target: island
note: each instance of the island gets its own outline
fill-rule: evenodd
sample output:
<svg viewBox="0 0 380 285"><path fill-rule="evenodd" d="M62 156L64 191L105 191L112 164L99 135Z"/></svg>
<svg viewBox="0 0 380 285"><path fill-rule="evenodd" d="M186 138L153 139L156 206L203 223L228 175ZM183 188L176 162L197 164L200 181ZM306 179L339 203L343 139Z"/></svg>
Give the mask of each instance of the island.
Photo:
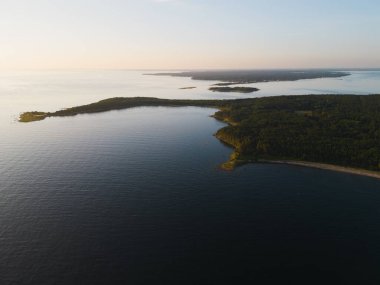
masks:
<svg viewBox="0 0 380 285"><path fill-rule="evenodd" d="M347 72L338 70L322 69L303 69L297 70L291 69L289 70L281 69L279 70L220 70L198 71L175 72L167 73L156 73L144 74L146 75L163 76L184 77L188 77L195 80L221 81L220 83L216 83L216 85L223 86L238 84L243 84L264 82L283 81L293 81L306 79L329 78L337 78L351 75Z"/></svg>
<svg viewBox="0 0 380 285"><path fill-rule="evenodd" d="M178 89L184 90L188 90L197 88L192 86L190 87L184 87Z"/></svg>
<svg viewBox="0 0 380 285"><path fill-rule="evenodd" d="M228 86L232 85L245 84L245 82L239 82L241 83L237 82L219 82L221 83L216 83L211 86Z"/></svg>
<svg viewBox="0 0 380 285"><path fill-rule="evenodd" d="M228 124L214 134L218 139L234 148L230 160L222 165L223 169L233 169L237 166L249 162L287 163L335 170L380 178L380 95L303 95L301 96L283 96L228 100L174 100L142 97L126 98L120 97L103 100L96 103L61 110L54 112L26 112L20 115L20 122L28 122L42 120L49 117L59 117L102 112L142 106L164 106L179 107L188 106L209 107L219 109L213 117Z"/></svg>
<svg viewBox="0 0 380 285"><path fill-rule="evenodd" d="M255 92L260 90L258 88L250 87L232 87L222 86L220 87L210 87L209 90L215 92L228 92L245 93L250 93Z"/></svg>

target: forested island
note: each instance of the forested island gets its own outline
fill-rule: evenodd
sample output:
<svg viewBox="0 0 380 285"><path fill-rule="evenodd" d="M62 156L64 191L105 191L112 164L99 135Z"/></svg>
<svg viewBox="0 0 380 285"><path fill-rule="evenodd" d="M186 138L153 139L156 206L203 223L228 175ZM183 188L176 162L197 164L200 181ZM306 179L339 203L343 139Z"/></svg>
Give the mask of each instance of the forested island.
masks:
<svg viewBox="0 0 380 285"><path fill-rule="evenodd" d="M228 92L245 93L250 93L255 92L260 90L258 88L250 87L231 87L223 86L219 86L217 87L210 87L209 90L215 92Z"/></svg>
<svg viewBox="0 0 380 285"><path fill-rule="evenodd" d="M189 77L194 80L222 81L221 82L216 85L224 86L238 84L279 81L293 81L305 79L330 78L336 78L351 75L347 72L334 70L320 70L312 69L294 70L223 70L199 71L175 72L167 73L161 73L145 74L147 75L164 76L185 77Z"/></svg>
<svg viewBox="0 0 380 285"><path fill-rule="evenodd" d="M357 95L305 95L303 96L284 96L229 100L175 100L139 97L131 98L113 98L100 101L96 103L66 109L54 112L26 112L20 115L20 122L29 122L44 119L48 117L67 116L116 110L141 106L188 106L211 107L219 109L213 117L229 124L218 131L215 136L222 141L234 147L234 151L229 162L225 163L223 167L227 169L232 168L241 163L259 161L288 161L323 163L369 170L376 172L380 170L380 95L361 96Z"/></svg>
<svg viewBox="0 0 380 285"><path fill-rule="evenodd" d="M194 89L197 87L191 86L189 87L184 87L178 88L181 90L187 90Z"/></svg>

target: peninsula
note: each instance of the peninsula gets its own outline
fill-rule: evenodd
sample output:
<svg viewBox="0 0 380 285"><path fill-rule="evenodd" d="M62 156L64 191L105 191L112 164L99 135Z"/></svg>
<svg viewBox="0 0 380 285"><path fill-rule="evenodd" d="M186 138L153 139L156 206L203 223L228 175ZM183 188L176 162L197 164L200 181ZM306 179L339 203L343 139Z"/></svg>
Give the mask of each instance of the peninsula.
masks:
<svg viewBox="0 0 380 285"><path fill-rule="evenodd" d="M117 97L113 98L107 99L94 103L65 109L54 112L39 112L35 111L22 113L19 118L19 122L26 122L39 121L49 117L60 117L73 116L81 114L87 114L103 112L114 110L118 110L136 107L149 106L166 106L173 107L188 106L211 107L217 108L223 105L223 101L215 100L175 100L146 97Z"/></svg>
<svg viewBox="0 0 380 285"><path fill-rule="evenodd" d="M338 166L335 170L348 172L380 178L380 95L304 95L302 96L284 96L229 100L173 100L141 97L129 98L113 98L100 101L96 103L70 108L54 112L26 112L20 115L20 122L28 122L40 120L50 117L74 116L80 114L95 113L141 106L170 106L174 107L189 106L210 107L219 109L213 117L229 124L218 131L215 136L235 149L229 161L222 166L226 169L231 169L240 164L248 162L270 161L322 168L327 164L334 170L330 165Z"/></svg>

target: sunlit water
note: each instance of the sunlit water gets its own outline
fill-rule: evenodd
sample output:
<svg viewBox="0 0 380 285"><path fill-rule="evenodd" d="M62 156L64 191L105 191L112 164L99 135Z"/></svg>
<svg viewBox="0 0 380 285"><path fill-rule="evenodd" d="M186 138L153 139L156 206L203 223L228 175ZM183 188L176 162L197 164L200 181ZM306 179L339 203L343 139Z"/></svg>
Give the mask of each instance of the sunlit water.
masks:
<svg viewBox="0 0 380 285"><path fill-rule="evenodd" d="M302 279L305 284L379 284L380 280L380 180L334 172L290 166L263 164L246 165L233 172L220 171L218 165L227 159L231 151L211 135L224 125L210 117L216 110L204 108L139 108L66 118L54 118L28 124L17 123L15 119L20 112L27 110L54 110L116 96L146 96L168 98L234 98L247 96L209 92L207 88L213 82L195 81L185 78L142 76L142 72L110 71L89 72L9 73L0 75L0 284L255 284L293 284ZM380 75L375 72L359 72L344 78L256 84L263 90L253 96L312 93L377 93ZM198 86L193 90L178 90L187 86Z"/></svg>
<svg viewBox="0 0 380 285"><path fill-rule="evenodd" d="M27 110L40 109L48 111L85 104L112 97L134 97L138 96L177 99L229 99L268 96L285 95L320 94L371 94L380 93L380 71L351 71L352 75L345 77L279 82L259 83L245 85L257 87L260 91L249 94L211 92L207 89L217 81L194 81L189 78L143 75L153 71L78 71L4 72L0 72L0 107L3 114L12 114L16 116L21 112ZM181 87L196 87L195 89L181 90Z"/></svg>

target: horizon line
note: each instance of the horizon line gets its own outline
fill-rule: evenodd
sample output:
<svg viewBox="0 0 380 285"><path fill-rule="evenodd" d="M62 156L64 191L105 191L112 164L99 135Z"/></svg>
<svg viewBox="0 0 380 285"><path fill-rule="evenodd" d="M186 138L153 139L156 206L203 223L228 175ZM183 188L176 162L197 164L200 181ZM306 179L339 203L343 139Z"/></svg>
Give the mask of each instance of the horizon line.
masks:
<svg viewBox="0 0 380 285"><path fill-rule="evenodd" d="M177 71L181 72L194 71L235 71L272 70L337 70L342 71L369 70L380 70L380 66L378 67L279 67L257 68L195 68L88 68L84 67L72 68L0 68L0 72L7 71L86 71L84 70L93 71L97 70L110 71L172 71Z"/></svg>

